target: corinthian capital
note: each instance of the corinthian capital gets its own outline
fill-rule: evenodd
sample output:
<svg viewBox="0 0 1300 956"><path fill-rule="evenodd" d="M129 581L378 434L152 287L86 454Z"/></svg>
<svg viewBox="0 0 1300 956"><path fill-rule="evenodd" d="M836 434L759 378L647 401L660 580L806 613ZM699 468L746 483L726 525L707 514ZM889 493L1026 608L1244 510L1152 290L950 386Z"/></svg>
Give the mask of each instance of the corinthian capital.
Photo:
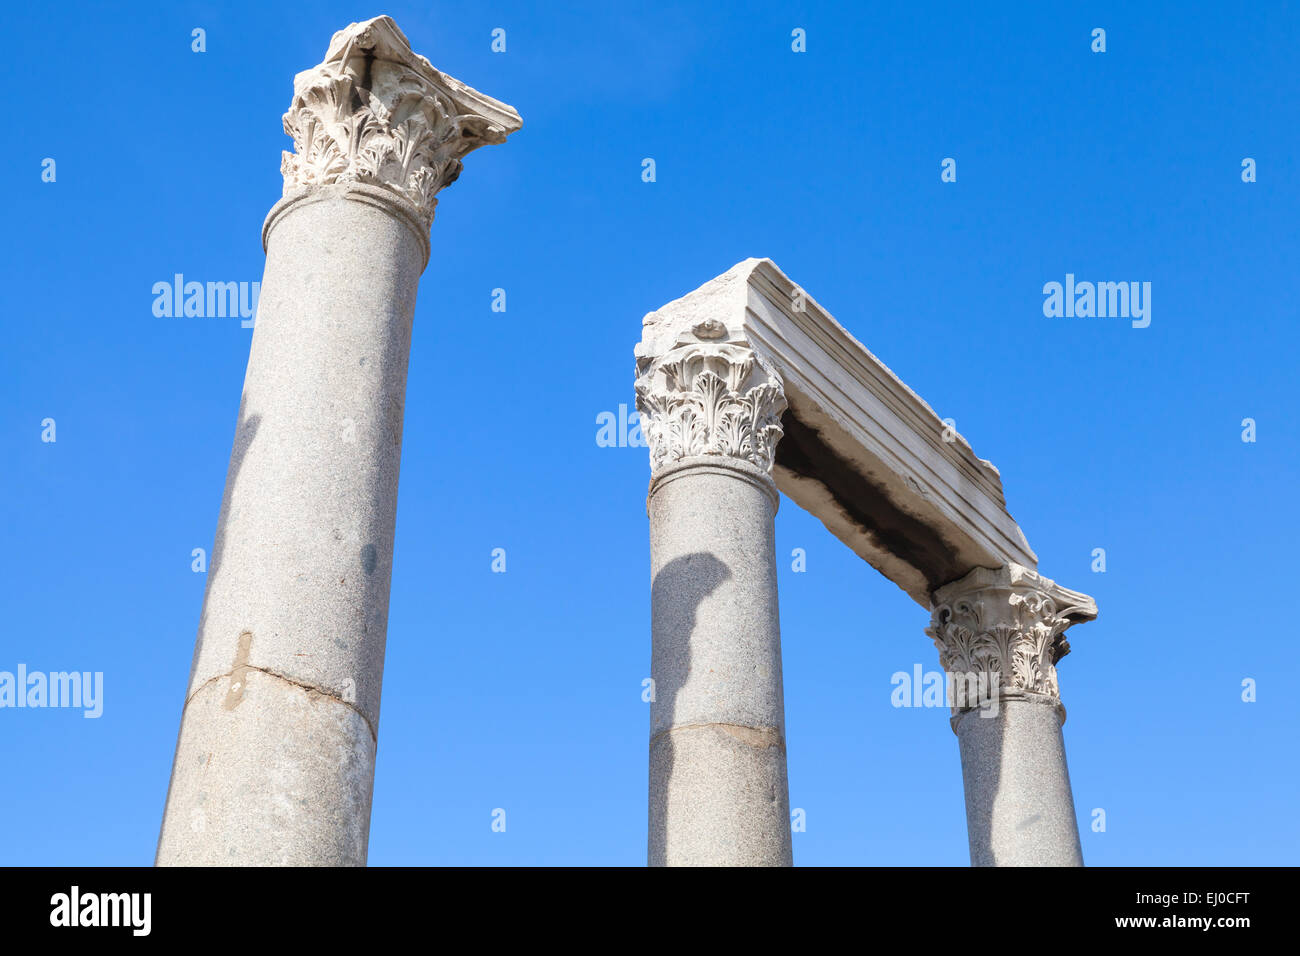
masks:
<svg viewBox="0 0 1300 956"><path fill-rule="evenodd" d="M653 358L645 357L638 363L637 406L650 450L652 474L679 460L699 456L720 456L745 461L770 474L774 462L776 446L782 435L781 416L787 406L780 377L744 343L719 341L725 330L705 322L691 332L686 341Z"/></svg>
<svg viewBox="0 0 1300 956"><path fill-rule="evenodd" d="M997 569L977 568L960 579L934 591L931 625L926 631L938 649L942 668L952 675L973 675L987 687L996 688L1001 697L1037 697L1060 705L1055 664L1070 651L1063 634L1072 625L1097 618L1097 606L1090 596L1063 588L1051 580L1017 564L1007 564Z"/></svg>
<svg viewBox="0 0 1300 956"><path fill-rule="evenodd" d="M437 192L457 179L465 154L483 145L499 143L523 124L514 109L473 89L435 69L427 59L412 52L409 42L390 17L383 16L350 26L334 35L322 64L295 76L293 102L284 117L284 131L293 138L295 152L283 152L282 168L285 195L298 188L356 181L386 188L411 205L426 227L432 222Z"/></svg>

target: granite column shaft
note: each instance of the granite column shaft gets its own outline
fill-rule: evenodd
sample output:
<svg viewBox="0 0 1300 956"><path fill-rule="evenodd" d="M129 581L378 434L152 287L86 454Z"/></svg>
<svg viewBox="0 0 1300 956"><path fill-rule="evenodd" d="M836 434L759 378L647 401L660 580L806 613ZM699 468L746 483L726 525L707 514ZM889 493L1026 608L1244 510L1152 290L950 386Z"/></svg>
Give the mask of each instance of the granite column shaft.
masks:
<svg viewBox="0 0 1300 956"><path fill-rule="evenodd" d="M336 33L322 65L298 75L284 129L295 139L295 152L284 154L285 194L264 223L266 266L157 854L159 865L360 865L366 862L386 638L408 360L417 286L429 258L429 232L437 191L458 176L461 156L520 127L513 110L444 76L415 54L392 20L382 16Z"/></svg>
<svg viewBox="0 0 1300 956"><path fill-rule="evenodd" d="M648 499L651 557L652 681L649 806L649 861L651 865L788 865L792 862L774 530L778 494L770 473L784 400L776 374L758 364L747 347L696 338L644 366L638 385L639 406L651 448L652 478Z"/></svg>
<svg viewBox="0 0 1300 956"><path fill-rule="evenodd" d="M1096 618L1097 607L1090 597L1066 589L1028 569L1012 564L995 569L977 568L964 577L935 591L930 634L952 687L957 688L951 725L959 740L971 860L973 866L1082 866L1083 860L1061 729L1065 716L1058 689L1055 664L1070 651L1063 634L1071 625Z"/></svg>

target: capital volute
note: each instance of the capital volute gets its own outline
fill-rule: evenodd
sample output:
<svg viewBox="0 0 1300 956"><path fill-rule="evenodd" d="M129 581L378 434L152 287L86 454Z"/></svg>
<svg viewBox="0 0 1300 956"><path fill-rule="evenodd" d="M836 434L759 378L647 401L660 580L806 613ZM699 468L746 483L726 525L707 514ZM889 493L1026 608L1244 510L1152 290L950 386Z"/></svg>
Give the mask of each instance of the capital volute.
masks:
<svg viewBox="0 0 1300 956"><path fill-rule="evenodd" d="M294 152L284 152L281 166L285 195L315 186L354 182L381 187L412 206L426 229L432 223L437 193L460 175L464 155L481 146L500 142L523 125L515 109L481 93L435 69L426 58L412 52L409 41L390 17L383 16L352 25L334 35L322 63L295 76L293 100L284 117L284 131L294 139Z"/></svg>
<svg viewBox="0 0 1300 956"><path fill-rule="evenodd" d="M669 339L646 337L637 349L636 397L643 431L649 445L652 476L682 459L719 458L745 462L769 476L775 461L776 446L783 434L781 417L787 406L780 375L745 340L715 319L704 319L682 328Z"/></svg>
<svg viewBox="0 0 1300 956"><path fill-rule="evenodd" d="M931 624L926 630L938 650L943 671L955 676L972 675L985 687L996 688L999 697L1022 697L1056 703L1061 702L1055 665L1070 651L1064 633L1075 624L1097 618L1097 606L1091 597L1065 588L1027 568L1008 563L997 569L976 568L960 579L933 592Z"/></svg>

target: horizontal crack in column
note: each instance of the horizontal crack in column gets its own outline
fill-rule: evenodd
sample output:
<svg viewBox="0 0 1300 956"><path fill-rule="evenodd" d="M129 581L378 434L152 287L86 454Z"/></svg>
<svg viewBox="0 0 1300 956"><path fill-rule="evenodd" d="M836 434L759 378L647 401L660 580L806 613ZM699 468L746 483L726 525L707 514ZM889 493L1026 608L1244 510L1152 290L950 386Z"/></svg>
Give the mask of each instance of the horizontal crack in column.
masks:
<svg viewBox="0 0 1300 956"><path fill-rule="evenodd" d="M365 713L360 710L355 704L319 687L296 680L262 667L249 664L241 664L236 668L207 680L197 688L186 699L183 711L187 711L192 700L207 687L219 681L232 677L236 671L255 671L267 675L306 692L310 696L317 696L326 698L350 708L360 716L367 727L373 740L377 743L377 731Z"/></svg>
<svg viewBox="0 0 1300 956"><path fill-rule="evenodd" d="M663 736L682 731L717 728L752 747L758 748L777 747L784 749L783 733L779 727L753 727L723 722L710 722L681 725L668 728L652 736L650 740L651 747Z"/></svg>

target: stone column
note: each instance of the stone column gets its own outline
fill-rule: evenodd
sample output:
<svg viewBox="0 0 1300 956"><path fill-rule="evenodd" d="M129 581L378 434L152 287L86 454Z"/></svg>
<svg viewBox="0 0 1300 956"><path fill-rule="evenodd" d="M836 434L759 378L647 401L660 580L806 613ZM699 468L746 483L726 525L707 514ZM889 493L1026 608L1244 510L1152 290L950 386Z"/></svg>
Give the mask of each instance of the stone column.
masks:
<svg viewBox="0 0 1300 956"><path fill-rule="evenodd" d="M650 449L652 473L648 498L652 581L652 681L649 801L649 861L651 865L790 865L792 861L773 521L779 496L770 474L786 402L779 377L742 341L725 341L726 329L705 321L657 350L649 333L638 351L637 403Z"/></svg>
<svg viewBox="0 0 1300 956"><path fill-rule="evenodd" d="M296 149L283 155L284 197L269 213L263 232L267 262L157 854L158 865L363 865L366 861L385 644L408 355L417 284L429 258L429 233L438 191L456 179L466 152L502 140L521 125L516 112L439 72L415 53L390 17L379 17L336 33L321 65L298 75L284 125Z"/></svg>
<svg viewBox="0 0 1300 956"><path fill-rule="evenodd" d="M1066 589L1024 567L1010 563L997 569L979 568L934 592L931 626L926 631L939 650L941 664L956 691L950 723L958 737L962 764L971 859L973 866L1083 866L1083 862L1061 728L1066 715L1059 696L1055 665L1070 650L1063 633L1074 624L1097 617L1096 603L1086 595Z"/></svg>

